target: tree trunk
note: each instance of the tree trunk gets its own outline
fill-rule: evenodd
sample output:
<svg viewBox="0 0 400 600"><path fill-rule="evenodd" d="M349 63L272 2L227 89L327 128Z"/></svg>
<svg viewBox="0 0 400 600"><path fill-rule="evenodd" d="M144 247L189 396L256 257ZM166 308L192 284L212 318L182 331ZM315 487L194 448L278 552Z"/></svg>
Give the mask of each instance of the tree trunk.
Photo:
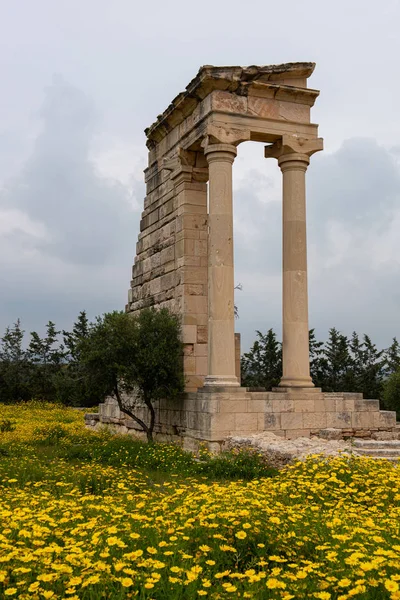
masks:
<svg viewBox="0 0 400 600"><path fill-rule="evenodd" d="M152 403L149 399L145 397L144 401L150 412L150 423L146 433L147 435L147 439L149 443L153 443L153 434L155 422L155 412L154 407Z"/></svg>
<svg viewBox="0 0 400 600"><path fill-rule="evenodd" d="M114 393L119 407L122 412L127 415L133 420L140 425L143 430L146 434L148 441L152 441L152 432L153 431L149 432L149 427L139 418L133 414L131 410L123 406L123 402L122 402L118 387L118 383L114 381ZM150 433L150 438L149 436Z"/></svg>

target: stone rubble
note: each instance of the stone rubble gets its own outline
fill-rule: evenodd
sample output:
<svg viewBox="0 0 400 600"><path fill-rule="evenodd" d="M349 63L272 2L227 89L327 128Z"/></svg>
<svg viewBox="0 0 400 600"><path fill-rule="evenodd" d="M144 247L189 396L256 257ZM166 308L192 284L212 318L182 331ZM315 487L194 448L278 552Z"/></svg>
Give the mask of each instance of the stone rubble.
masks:
<svg viewBox="0 0 400 600"><path fill-rule="evenodd" d="M270 432L265 432L248 436L232 436L227 439L225 445L225 449L235 449L252 448L257 450L264 455L268 462L274 467L279 468L291 463L296 459L305 460L307 456L318 454L322 454L326 456L336 456L342 454L358 456L358 452L354 448L351 442L343 440L324 439L317 437L311 438L301 437L290 440L285 439Z"/></svg>

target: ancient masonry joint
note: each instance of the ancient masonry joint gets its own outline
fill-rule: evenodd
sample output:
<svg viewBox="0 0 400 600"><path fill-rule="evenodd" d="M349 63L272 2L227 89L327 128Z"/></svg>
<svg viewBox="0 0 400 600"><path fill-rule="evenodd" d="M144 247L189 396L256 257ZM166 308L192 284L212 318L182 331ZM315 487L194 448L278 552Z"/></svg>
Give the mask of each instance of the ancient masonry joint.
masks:
<svg viewBox="0 0 400 600"><path fill-rule="evenodd" d="M229 67L205 66L146 132L149 160L145 175L147 190L126 310L133 313L149 306L167 307L180 315L182 322L186 392L180 400L172 403L167 399L158 405L156 431L159 438L182 438L184 447L195 449L200 442L207 442L211 450L218 450L228 436L271 431L288 439L316 434L322 429L335 428L348 435L368 436L380 431L393 431L396 425L395 413L380 411L378 400L365 400L358 394L324 394L312 384L309 366L306 214L306 172L312 155L324 148L316 125L310 121L310 110L320 92L307 87L307 81L314 69L314 63L291 63L271 66ZM271 392L253 392L240 386L240 336L235 334L232 185L232 169L239 144L246 141L262 142L265 146L265 157L276 159L282 173L283 187L283 316L283 373L279 387ZM127 431L135 431L135 424L126 419L111 399L100 407L99 421L112 423Z"/></svg>

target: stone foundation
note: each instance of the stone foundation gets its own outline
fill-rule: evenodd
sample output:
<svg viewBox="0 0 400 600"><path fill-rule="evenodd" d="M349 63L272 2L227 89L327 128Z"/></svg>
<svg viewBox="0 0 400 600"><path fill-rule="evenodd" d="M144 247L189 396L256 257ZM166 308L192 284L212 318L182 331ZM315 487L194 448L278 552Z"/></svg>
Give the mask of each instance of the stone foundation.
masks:
<svg viewBox="0 0 400 600"><path fill-rule="evenodd" d="M376 437L382 432L389 434L396 432L396 412L379 410L379 400L364 400L361 394L350 393L288 392L280 392L250 391L245 388L227 389L209 388L201 388L198 392L185 394L175 401L161 401L156 406L155 440L176 442L188 450L196 451L201 443L205 443L211 451L218 452L222 449L228 437L252 434L268 431L287 439L319 435L322 430L333 429L340 431L343 437ZM145 437L135 422L122 414L113 399L107 399L105 403L100 405L98 415L85 415L87 425L99 427L110 424L118 433L130 433L138 437ZM136 405L135 414L147 422L148 416L146 407Z"/></svg>

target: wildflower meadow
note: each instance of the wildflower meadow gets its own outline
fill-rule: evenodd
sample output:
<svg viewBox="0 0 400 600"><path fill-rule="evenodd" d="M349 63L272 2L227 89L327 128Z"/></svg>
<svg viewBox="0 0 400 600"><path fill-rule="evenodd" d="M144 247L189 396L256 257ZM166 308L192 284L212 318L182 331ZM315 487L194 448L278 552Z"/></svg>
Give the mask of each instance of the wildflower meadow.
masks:
<svg viewBox="0 0 400 600"><path fill-rule="evenodd" d="M339 457L327 460L315 456L275 472L258 457L228 456L216 460L205 454L198 460L174 446L139 443L125 437L85 429L82 411L51 405L31 403L0 408L0 598L93 600L134 598L147 599L225 598L346 600L351 598L400 600L400 468L388 462L362 458Z"/></svg>

